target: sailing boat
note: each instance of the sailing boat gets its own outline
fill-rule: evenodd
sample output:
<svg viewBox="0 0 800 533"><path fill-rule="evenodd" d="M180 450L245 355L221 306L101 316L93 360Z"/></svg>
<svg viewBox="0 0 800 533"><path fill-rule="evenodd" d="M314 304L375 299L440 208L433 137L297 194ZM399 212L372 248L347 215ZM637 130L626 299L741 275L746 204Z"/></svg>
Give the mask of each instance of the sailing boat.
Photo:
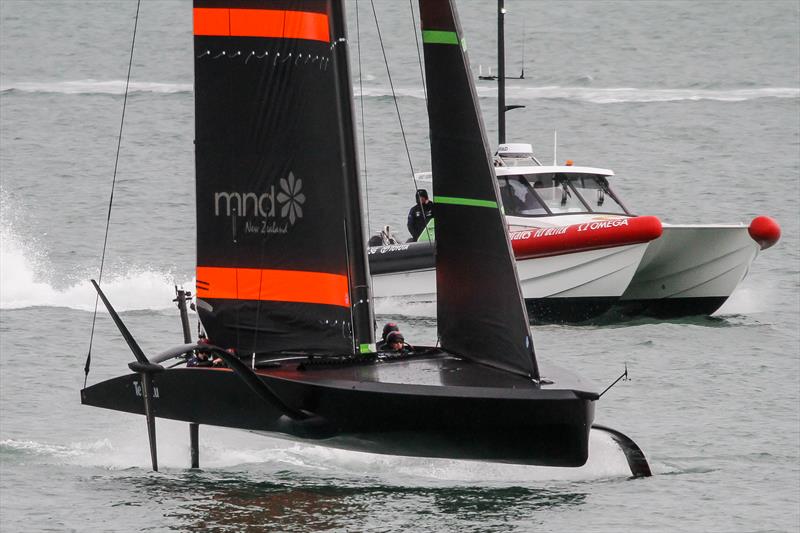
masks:
<svg viewBox="0 0 800 533"><path fill-rule="evenodd" d="M340 0L304 2L194 0L197 212L197 311L210 343L183 344L147 358L96 283L95 287L137 360L129 365L133 372L82 389L83 404L147 415L153 469L157 469L155 417L191 422L193 457L197 452L198 423L243 429L351 450L411 456L455 458L550 466L580 466L586 462L597 392L565 370L538 367L509 244L456 10L448 1L420 0L429 100L431 151L436 179L440 347L419 347L400 352L376 352L369 270L365 250L343 4ZM201 351L225 360L225 368L183 366L183 360ZM492 287L473 282L491 273Z"/></svg>

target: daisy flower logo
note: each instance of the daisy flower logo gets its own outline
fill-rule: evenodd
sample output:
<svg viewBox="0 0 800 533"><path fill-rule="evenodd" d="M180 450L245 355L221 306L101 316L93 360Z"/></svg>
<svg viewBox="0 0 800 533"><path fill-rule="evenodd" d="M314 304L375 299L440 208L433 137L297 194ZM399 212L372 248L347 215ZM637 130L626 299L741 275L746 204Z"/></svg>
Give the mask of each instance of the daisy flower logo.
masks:
<svg viewBox="0 0 800 533"><path fill-rule="evenodd" d="M281 213L281 217L285 218L288 216L289 220L292 225L303 216L302 205L305 202L306 198L302 192L302 179L296 179L291 170L288 177L280 179L280 191L278 192L277 199L282 204Z"/></svg>

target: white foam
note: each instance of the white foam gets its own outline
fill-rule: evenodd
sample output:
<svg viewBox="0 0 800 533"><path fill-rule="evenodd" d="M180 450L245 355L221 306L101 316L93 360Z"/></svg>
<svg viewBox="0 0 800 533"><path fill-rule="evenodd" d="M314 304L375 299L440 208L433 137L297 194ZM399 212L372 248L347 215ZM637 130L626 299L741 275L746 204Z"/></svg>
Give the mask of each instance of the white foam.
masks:
<svg viewBox="0 0 800 533"><path fill-rule="evenodd" d="M109 439L101 439L97 441L89 442L85 443L81 442L64 445L41 443L29 440L21 440L7 439L0 442L0 448L4 448L19 451L38 456L48 456L62 459L67 458L82 457L88 454L96 453L113 449Z"/></svg>
<svg viewBox="0 0 800 533"><path fill-rule="evenodd" d="M375 309L375 313L379 315L404 316L430 318L436 318L437 314L435 301L417 301L410 297L382 297L374 299Z"/></svg>
<svg viewBox="0 0 800 533"><path fill-rule="evenodd" d="M667 88L639 88L631 87L607 88L576 86L557 86L531 87L520 85L506 86L507 96L519 99L533 100L542 99L573 100L599 104L695 101L707 100L729 102L738 102L764 98L800 98L800 88L781 87L771 88L724 89L715 90ZM364 87L363 96L368 97L382 97L391 96L390 87ZM400 96L421 99L425 98L421 88L398 87L395 92ZM497 92L495 85L478 85L477 91L480 98L496 98Z"/></svg>
<svg viewBox="0 0 800 533"><path fill-rule="evenodd" d="M694 101L709 100L729 102L737 102L765 98L800 98L800 88L790 87L773 87L726 89L639 88L633 87L546 86L539 87L511 84L506 87L507 96L520 99L551 99L574 100L600 104ZM102 94L119 95L124 94L125 80L104 80L86 79L66 81L33 81L7 82L0 85L0 92L13 91L32 93L51 93L72 95L83 94ZM129 88L130 93L156 93L160 94L191 93L194 89L192 83L177 83L132 81ZM355 87L356 96L373 97L392 97L391 89L387 84L362 88ZM425 95L421 86L397 86L394 91L398 96L424 100ZM480 84L476 87L481 98L496 98L497 90L495 84Z"/></svg>
<svg viewBox="0 0 800 533"><path fill-rule="evenodd" d="M543 481L577 481L630 476L630 471L623 453L615 443L604 434L592 431L590 435L590 457L585 465L577 468L545 467L433 458L406 457L355 452L300 444L294 444L277 454L272 449L268 460L285 462L308 470L332 473L339 475L357 474L377 479L383 483L407 486L475 485L521 485Z"/></svg>
<svg viewBox="0 0 800 533"><path fill-rule="evenodd" d="M457 460L407 457L354 452L300 443L232 430L203 426L200 437L200 453L201 467L206 470L231 470L246 465L248 470L290 471L299 475L347 478L400 486L468 486L472 485L493 486L523 485L546 481L581 481L624 477L631 476L623 452L607 435L594 431L590 432L590 455L586 464L578 468L542 467ZM150 462L146 431L143 424L131 424L111 436L85 442L75 442L64 445L38 443L33 441L7 440L0 442L0 447L22 451L40 457L44 461L117 469L138 468L149 469ZM162 469L188 469L189 454L185 423L158 419L158 443L159 465Z"/></svg>
<svg viewBox="0 0 800 533"><path fill-rule="evenodd" d="M765 98L800 98L800 88L759 88L716 90L624 87L620 88L566 87L555 86L545 87L535 87L513 86L506 89L509 95L525 99L562 99L583 101L596 104L695 101L708 100L730 102L737 102ZM490 96L492 92L488 88L478 92L483 96Z"/></svg>
<svg viewBox="0 0 800 533"><path fill-rule="evenodd" d="M125 80L103 80L85 79L87 80L30 82L16 82L0 84L0 92L13 91L32 93L51 93L72 95L85 94L98 94L121 95L125 93ZM193 89L193 84L150 82L141 82L131 81L129 88L129 93L160 93L164 94L185 93L191 93Z"/></svg>
<svg viewBox="0 0 800 533"><path fill-rule="evenodd" d="M5 222L0 227L0 309L18 309L38 306L63 307L87 311L94 310L96 293L88 280L63 288L56 288L46 280L49 268L45 258L33 245L24 246ZM145 310L171 309L175 284L190 287L194 286L194 280L183 280L178 282L172 274L142 269L104 277L102 288L118 311ZM105 312L101 304L100 309Z"/></svg>
<svg viewBox="0 0 800 533"><path fill-rule="evenodd" d="M765 302L772 301L776 299L769 294L769 289L763 288L756 289L751 287L743 287L739 286L718 310L714 314L714 316L731 315L740 315L758 313L763 311Z"/></svg>

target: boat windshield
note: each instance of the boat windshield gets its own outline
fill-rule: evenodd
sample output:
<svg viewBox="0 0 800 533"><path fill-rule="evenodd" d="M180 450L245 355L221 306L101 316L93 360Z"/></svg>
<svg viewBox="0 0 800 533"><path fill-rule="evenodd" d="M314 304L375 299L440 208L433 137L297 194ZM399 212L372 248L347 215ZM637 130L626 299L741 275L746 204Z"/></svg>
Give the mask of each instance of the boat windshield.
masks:
<svg viewBox="0 0 800 533"><path fill-rule="evenodd" d="M627 214L626 210L617 200L611 192L609 188L607 179L603 176L590 174L571 174L567 175L561 175L564 179L568 179L570 183L593 212L597 212L617 214Z"/></svg>
<svg viewBox="0 0 800 533"><path fill-rule="evenodd" d="M532 186L521 176L499 177L499 185L501 198L505 214L512 216L535 216L548 214L548 212L540 200L532 191Z"/></svg>
<svg viewBox="0 0 800 533"><path fill-rule="evenodd" d="M569 185L570 180L564 179L561 174L547 173L549 174L538 174L526 176L529 183L535 192L542 200L549 209L552 214L583 213L589 211L588 207L583 203L579 195Z"/></svg>
<svg viewBox="0 0 800 533"><path fill-rule="evenodd" d="M500 187L506 214L518 216L539 216L549 214L565 214L595 212L600 213L629 214L623 205L619 202L610 189L604 175L584 174L545 173L503 177L500 180Z"/></svg>

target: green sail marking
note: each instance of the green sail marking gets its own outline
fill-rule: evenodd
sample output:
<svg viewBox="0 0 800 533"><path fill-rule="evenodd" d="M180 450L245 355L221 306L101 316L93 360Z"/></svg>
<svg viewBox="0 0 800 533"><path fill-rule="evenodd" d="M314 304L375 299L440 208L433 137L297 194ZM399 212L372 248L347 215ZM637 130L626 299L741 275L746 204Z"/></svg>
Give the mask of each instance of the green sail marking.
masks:
<svg viewBox="0 0 800 533"><path fill-rule="evenodd" d="M370 344L366 343L364 344L360 344L359 349L360 353L370 353L375 352L375 347Z"/></svg>
<svg viewBox="0 0 800 533"><path fill-rule="evenodd" d="M456 32L451 31L431 30L422 30L423 43L428 44L442 44L459 45L459 40Z"/></svg>
<svg viewBox="0 0 800 533"><path fill-rule="evenodd" d="M471 206L479 207L498 208L498 204L495 201L466 198L439 196L434 197L434 203Z"/></svg>
<svg viewBox="0 0 800 533"><path fill-rule="evenodd" d="M435 218L430 218L425 228L418 238L416 242L431 242L435 240Z"/></svg>

